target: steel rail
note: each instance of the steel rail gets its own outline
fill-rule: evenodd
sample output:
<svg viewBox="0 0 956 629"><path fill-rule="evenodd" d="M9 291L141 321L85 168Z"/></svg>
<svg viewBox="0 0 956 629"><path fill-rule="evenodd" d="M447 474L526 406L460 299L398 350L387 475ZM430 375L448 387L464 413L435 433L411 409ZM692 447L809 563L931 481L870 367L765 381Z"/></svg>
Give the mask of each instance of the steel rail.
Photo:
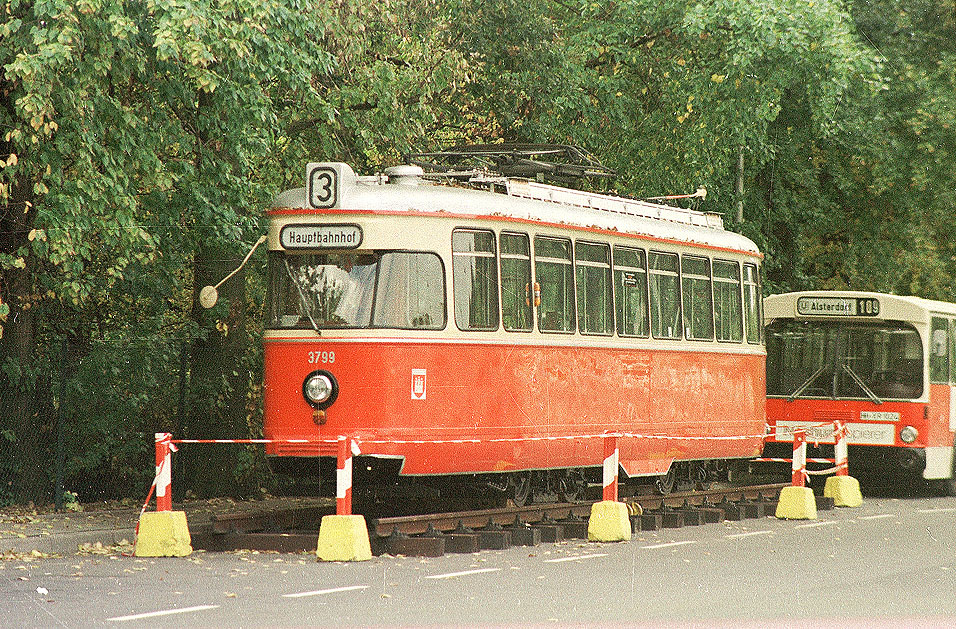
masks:
<svg viewBox="0 0 956 629"><path fill-rule="evenodd" d="M519 507L393 517L376 518L369 520L369 534L385 538L396 531L406 535L422 534L432 530L439 532L453 531L460 526L471 529L484 527L491 523L504 526L519 522L527 524L534 524L546 519L557 520L589 517L593 501L576 503L533 504ZM641 510L647 511L668 508L716 506L723 501L757 500L777 497L781 489L790 483L778 483L743 487L725 488L686 492L679 492L666 495L647 495L628 498L624 501L630 505L639 505Z"/></svg>

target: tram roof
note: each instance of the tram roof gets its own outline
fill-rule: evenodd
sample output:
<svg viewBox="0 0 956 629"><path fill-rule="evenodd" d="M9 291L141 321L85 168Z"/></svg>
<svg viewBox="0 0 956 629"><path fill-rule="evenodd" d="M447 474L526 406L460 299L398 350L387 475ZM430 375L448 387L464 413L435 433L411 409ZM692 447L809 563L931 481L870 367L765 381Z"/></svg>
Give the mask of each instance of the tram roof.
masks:
<svg viewBox="0 0 956 629"><path fill-rule="evenodd" d="M791 318L796 316L811 318L826 318L820 315L797 315L797 303L800 298L869 299L880 300L880 319L888 319L926 322L931 313L939 313L956 316L956 304L917 297L865 291L814 291L810 290L785 293L767 296L764 300L764 317L767 321L778 318Z"/></svg>
<svg viewBox="0 0 956 629"><path fill-rule="evenodd" d="M420 176L396 175L356 176L346 164L336 164L342 180L336 205L326 211L336 210L399 213L403 212L468 215L492 219L504 218L603 230L738 251L760 256L756 244L745 236L724 229L719 215L609 195L585 192L514 178L493 177L479 178L469 184ZM274 210L302 210L304 214L315 210L308 206L306 187L287 190L276 197L272 205Z"/></svg>

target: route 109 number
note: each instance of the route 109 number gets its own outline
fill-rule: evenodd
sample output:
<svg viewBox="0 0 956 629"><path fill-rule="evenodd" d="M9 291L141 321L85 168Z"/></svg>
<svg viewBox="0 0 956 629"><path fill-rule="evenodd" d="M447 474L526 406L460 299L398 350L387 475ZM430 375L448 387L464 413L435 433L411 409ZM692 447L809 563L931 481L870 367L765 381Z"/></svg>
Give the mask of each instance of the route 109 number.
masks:
<svg viewBox="0 0 956 629"><path fill-rule="evenodd" d="M308 354L308 359L310 364L331 364L335 362L335 355L334 351L310 351Z"/></svg>

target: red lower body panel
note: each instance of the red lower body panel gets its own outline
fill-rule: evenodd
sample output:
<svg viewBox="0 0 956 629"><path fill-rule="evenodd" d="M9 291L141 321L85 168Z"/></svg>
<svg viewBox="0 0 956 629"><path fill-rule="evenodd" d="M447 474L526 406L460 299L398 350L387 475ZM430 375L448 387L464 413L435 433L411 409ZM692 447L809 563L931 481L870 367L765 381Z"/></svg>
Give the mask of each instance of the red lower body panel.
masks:
<svg viewBox="0 0 956 629"><path fill-rule="evenodd" d="M338 339L286 340L269 339L265 345L265 434L270 439L330 439L349 434L358 440L363 454L403 457L402 474L429 475L511 471L600 465L603 459L601 438L583 438L609 431L637 434L619 440L621 464L630 475L663 474L673 460L753 457L760 452L765 419L764 359L763 355L619 349ZM314 423L312 410L302 397L302 380L315 369L328 370L338 382L339 393L322 426ZM335 456L334 444L278 444L267 446L268 455Z"/></svg>

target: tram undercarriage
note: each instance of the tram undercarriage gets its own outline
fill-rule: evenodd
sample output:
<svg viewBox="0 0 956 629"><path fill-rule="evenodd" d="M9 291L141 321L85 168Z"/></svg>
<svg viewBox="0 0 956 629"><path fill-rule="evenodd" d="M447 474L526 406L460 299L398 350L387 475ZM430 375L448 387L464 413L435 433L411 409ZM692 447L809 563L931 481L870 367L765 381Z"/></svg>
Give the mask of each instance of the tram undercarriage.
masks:
<svg viewBox="0 0 956 629"><path fill-rule="evenodd" d="M494 473L429 476L408 476L400 474L402 463L401 457L353 456L353 495L355 499L381 505L389 502L422 501L441 503L443 509L456 510L591 500L599 499L602 491L602 470L600 466ZM665 475L628 477L621 471L621 497L654 493L661 495L710 489L719 484L733 482L737 470L747 468L748 460L675 461ZM270 457L269 463L273 472L288 477L295 493L307 492L324 496L335 496L336 460L331 457Z"/></svg>

